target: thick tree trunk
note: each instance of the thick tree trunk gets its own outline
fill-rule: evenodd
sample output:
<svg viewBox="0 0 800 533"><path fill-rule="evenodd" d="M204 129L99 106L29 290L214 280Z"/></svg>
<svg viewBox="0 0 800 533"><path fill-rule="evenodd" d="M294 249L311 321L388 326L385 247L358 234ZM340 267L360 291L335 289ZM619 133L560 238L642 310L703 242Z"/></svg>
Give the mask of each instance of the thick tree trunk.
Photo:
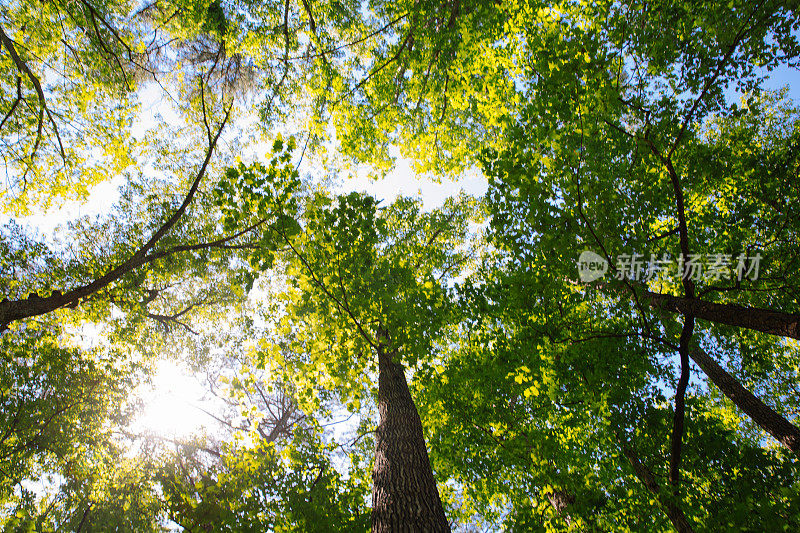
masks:
<svg viewBox="0 0 800 533"><path fill-rule="evenodd" d="M380 421L376 435L376 450L373 474L372 529L373 533L450 532L450 527L445 516L429 460L420 419L406 382L402 364L392 360L397 351L391 351L383 344L378 344L379 370L379 389L378 394Z"/></svg>
<svg viewBox="0 0 800 533"><path fill-rule="evenodd" d="M555 489L551 492L547 493L546 497L556 512L556 514L560 514L570 505L576 502L576 497L568 492L559 489ZM568 515L566 520L569 520Z"/></svg>
<svg viewBox="0 0 800 533"><path fill-rule="evenodd" d="M570 526L572 519L568 511L569 506L575 503L576 497L571 493L558 489L554 489L553 491L546 494L547 499L555 511L556 515L563 515L565 522Z"/></svg>
<svg viewBox="0 0 800 533"><path fill-rule="evenodd" d="M649 299L651 306L712 322L754 330L769 334L800 339L800 315L759 308L746 307L734 304L719 304L696 299L644 291L644 296Z"/></svg>
<svg viewBox="0 0 800 533"><path fill-rule="evenodd" d="M655 495L661 506L664 511L677 531L681 533L692 533L693 529L680 508L670 497L662 492L651 471L642 463L633 449L628 445L622 445L623 452L633 468L634 472L637 477L653 495Z"/></svg>
<svg viewBox="0 0 800 533"><path fill-rule="evenodd" d="M756 423L794 453L800 455L800 429L772 409L745 388L732 376L705 352L699 348L691 348L690 355L695 362L719 389L727 397Z"/></svg>

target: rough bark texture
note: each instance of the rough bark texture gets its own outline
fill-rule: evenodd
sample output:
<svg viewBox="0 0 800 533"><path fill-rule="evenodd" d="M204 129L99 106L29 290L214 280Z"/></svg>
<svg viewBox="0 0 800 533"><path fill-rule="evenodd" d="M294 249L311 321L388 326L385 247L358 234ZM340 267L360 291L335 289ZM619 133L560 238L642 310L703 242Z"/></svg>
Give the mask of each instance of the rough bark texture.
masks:
<svg viewBox="0 0 800 533"><path fill-rule="evenodd" d="M800 339L800 315L759 308L746 307L734 304L719 304L691 298L687 298L645 291L644 296L649 299L653 307L683 314L711 322L744 328L780 336Z"/></svg>
<svg viewBox="0 0 800 533"><path fill-rule="evenodd" d="M555 489L551 492L547 493L546 497L551 505L554 509L557 515L563 515L565 521L567 525L571 525L572 519L568 511L569 506L575 503L576 499L575 495L571 494L567 492L559 489Z"/></svg>
<svg viewBox="0 0 800 533"><path fill-rule="evenodd" d="M623 452L626 457L632 466L635 474L651 493L655 495L671 522L678 532L683 533L692 533L693 529L680 508L674 501L662 492L651 471L642 463L633 449L627 445L623 445Z"/></svg>
<svg viewBox="0 0 800 533"><path fill-rule="evenodd" d="M800 430L785 418L765 404L744 387L704 351L699 348L692 348L689 353L695 362L719 389L727 397L756 423L794 453L800 455Z"/></svg>
<svg viewBox="0 0 800 533"><path fill-rule="evenodd" d="M450 528L445 516L429 460L420 419L406 382L403 366L392 359L396 352L387 350L385 344L379 344L377 349L379 361L379 390L378 394L380 421L376 434L376 449L373 479L372 531L376 533L421 532L449 532Z"/></svg>
<svg viewBox="0 0 800 533"><path fill-rule="evenodd" d="M554 491L547 493L546 497L555 510L557 514L561 514L569 505L574 504L576 500L575 496L565 491L556 488Z"/></svg>

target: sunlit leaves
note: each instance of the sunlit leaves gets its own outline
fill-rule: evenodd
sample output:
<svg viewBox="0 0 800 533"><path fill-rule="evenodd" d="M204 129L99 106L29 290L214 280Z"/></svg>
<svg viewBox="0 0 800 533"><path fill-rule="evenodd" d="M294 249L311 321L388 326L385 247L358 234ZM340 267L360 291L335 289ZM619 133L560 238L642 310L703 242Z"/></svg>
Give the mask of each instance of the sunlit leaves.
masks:
<svg viewBox="0 0 800 533"><path fill-rule="evenodd" d="M288 313L282 320L281 335L294 355L279 362L286 379L296 384L300 402L308 407L315 405L320 389L334 391L354 410L358 410L362 396L373 388L375 379L369 375L376 370L375 349L379 324L390 331L392 345L396 346L405 363L413 367L420 360L428 360L452 309L445 283L467 265L469 250L462 249L474 203L466 198L450 202L443 209L423 214L418 203L409 199L401 199L383 208L370 196L353 193L333 199L320 194L308 199L302 219L302 232L294 237L286 235L287 274L290 287L284 295ZM272 351L274 360L286 355Z"/></svg>
<svg viewBox="0 0 800 533"><path fill-rule="evenodd" d="M3 208L7 213L28 214L36 207L48 207L65 199L84 199L90 187L118 174L131 164L131 146L135 143L129 131L137 105L131 94L137 84L134 80L139 57L127 51L127 46L136 47L136 22L127 27L121 22L129 16L129 2L11 2L3 11L0 24L9 41L3 43L0 109L0 143L4 152L4 168L8 178L2 191ZM17 60L13 60L10 48L14 49Z"/></svg>
<svg viewBox="0 0 800 533"><path fill-rule="evenodd" d="M312 433L298 430L291 440L281 447L265 441L250 449L228 446L224 449L218 465L209 469L202 464L202 451L185 447L185 457L176 457L175 463L166 465L160 476L168 513L186 527L209 527L217 531L343 531L365 530L369 514L365 511L362 496L364 489L356 478L345 479L332 467L323 443Z"/></svg>
<svg viewBox="0 0 800 533"><path fill-rule="evenodd" d="M259 238L248 258L250 265L255 272L267 270L272 266L275 250L284 240L297 234L301 229L295 218L298 207L298 201L295 194L300 184L299 175L290 158L296 144L293 137L286 144L279 136L273 143L273 155L267 167L257 161L248 166L241 162L234 167L229 167L212 191L213 202L220 209L222 230L227 234L244 233L256 230ZM246 281L248 291L252 284L252 278Z"/></svg>
<svg viewBox="0 0 800 533"><path fill-rule="evenodd" d="M14 325L0 337L2 364L0 371L0 393L4 431L0 438L4 474L0 483L0 504L6 516L17 516L5 526L23 528L38 523L42 527L55 527L73 519L76 513L82 513L95 481L89 480L103 467L104 454L113 450L111 427L123 423L129 414L125 398L136 374L122 353L109 353L103 350L86 351L70 346L68 337L54 328L32 323ZM46 499L41 500L28 484L32 480L39 480L44 483L41 488ZM101 497L97 497L98 505L102 506Z"/></svg>

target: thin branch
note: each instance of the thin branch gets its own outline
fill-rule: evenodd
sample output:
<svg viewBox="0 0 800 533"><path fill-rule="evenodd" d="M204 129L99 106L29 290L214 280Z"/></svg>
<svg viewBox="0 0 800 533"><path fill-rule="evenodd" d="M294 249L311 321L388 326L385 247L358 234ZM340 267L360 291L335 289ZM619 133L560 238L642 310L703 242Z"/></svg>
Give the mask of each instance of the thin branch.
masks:
<svg viewBox="0 0 800 533"><path fill-rule="evenodd" d="M13 114L17 106L22 99L21 78L19 75L16 79L17 94L16 98L12 104L8 112L0 124L0 131L1 131L5 123Z"/></svg>
<svg viewBox="0 0 800 533"><path fill-rule="evenodd" d="M629 443L622 443L622 450L624 455L628 460L632 467L636 476L657 499L663 509L678 532L683 533L688 533L693 532L693 529L680 508L666 496L662 492L652 473L641 461L635 451Z"/></svg>
<svg viewBox="0 0 800 533"><path fill-rule="evenodd" d="M760 12L764 2L762 1L753 10L737 34L723 57L719 62L713 75L707 82L703 89L686 115L679 131L674 141L667 154L667 158L670 158L679 145L687 127L709 89L712 87L744 37L749 23L756 13Z"/></svg>
<svg viewBox="0 0 800 533"><path fill-rule="evenodd" d="M207 137L210 144L212 141L212 133L208 122L207 115L206 104L205 100L204 85L202 78L199 81L200 88L201 104L203 121L206 131Z"/></svg>
<svg viewBox="0 0 800 533"><path fill-rule="evenodd" d="M87 507L84 511L82 518L76 530L76 533L80 533L82 530L89 516L92 506L92 502L89 502Z"/></svg>
<svg viewBox="0 0 800 533"><path fill-rule="evenodd" d="M45 95L38 77L33 73L25 62L19 56L13 42L7 35L0 24L0 40L9 53L15 65L19 71L25 74L33 85L39 99L40 105L37 129L37 136L31 154L31 161L33 161L42 137L44 118L45 113L53 126L60 150L62 158L66 159L65 152L62 144L57 125L46 103ZM27 175L27 169L25 174Z"/></svg>
<svg viewBox="0 0 800 533"><path fill-rule="evenodd" d="M128 54L129 60L133 60L133 50L119 34L116 28L107 21L90 3L85 0L80 0L81 3L88 8L93 18L97 17L101 22L113 35L116 39L126 50Z"/></svg>
<svg viewBox="0 0 800 533"><path fill-rule="evenodd" d="M317 42L319 42L319 38L317 34L317 30L315 20L308 0L300 0L309 18L309 23L311 32ZM325 64L329 64L328 60L323 49L319 54Z"/></svg>
<svg viewBox="0 0 800 533"><path fill-rule="evenodd" d="M322 281L317 278L316 274L311 266L302 254L296 249L283 231L277 232L282 236L284 240L295 255L301 262L309 273L313 282L322 290L324 294L334 302L338 308L346 313L355 325L362 337L371 347L377 351L378 347L376 343L371 336L367 334L359 320L355 317L351 310L330 292Z"/></svg>
<svg viewBox="0 0 800 533"><path fill-rule="evenodd" d="M396 53L379 67L370 72L367 76L344 94L333 104L335 106L342 102L344 99L358 90L381 71L387 66L398 59L408 43L413 33L413 27L406 35L406 36L400 45Z"/></svg>
<svg viewBox="0 0 800 533"><path fill-rule="evenodd" d="M128 90L133 90L128 80L128 76L117 54L108 49L105 43L105 40L97 24L94 8L83 0L80 1L88 8L91 21L100 46L114 61L117 65L120 72L122 74L125 85Z"/></svg>
<svg viewBox="0 0 800 533"><path fill-rule="evenodd" d="M679 228L674 228L666 233L648 238L645 242L648 243L652 242L671 236L678 234L679 234Z"/></svg>
<svg viewBox="0 0 800 533"><path fill-rule="evenodd" d="M583 169L583 165L585 154L585 129L583 121L581 102L577 102L578 108L578 114L580 122L580 154L578 162L578 167L573 170L576 186L578 214L580 218L584 223L605 257L612 270L617 270L611 256L595 231L593 225L587 216L583 207L583 197L582 186L580 177ZM646 315L643 307L638 297L626 277L622 275L622 282L626 285L633 295L635 305L638 311L643 330L650 333L650 326L646 319Z"/></svg>
<svg viewBox="0 0 800 533"><path fill-rule="evenodd" d="M363 37L355 41L349 42L333 48L323 50L316 54L306 54L299 56L293 56L288 58L288 60L313 59L323 54L335 52L345 48L359 44L380 33L381 33L404 18L408 16L408 13L399 16L382 27Z"/></svg>

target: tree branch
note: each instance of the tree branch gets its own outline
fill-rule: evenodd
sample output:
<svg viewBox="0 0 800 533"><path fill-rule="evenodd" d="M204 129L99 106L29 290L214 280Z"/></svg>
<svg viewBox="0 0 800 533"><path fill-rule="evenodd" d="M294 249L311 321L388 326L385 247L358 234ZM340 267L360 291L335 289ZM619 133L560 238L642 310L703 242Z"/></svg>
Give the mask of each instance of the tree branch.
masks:
<svg viewBox="0 0 800 533"><path fill-rule="evenodd" d="M682 438L684 433L685 415L685 394L688 384L690 375L689 368L689 345L694 329L694 317L690 315L685 318L679 344L680 366L681 372L675 395L675 405L673 417L673 426L671 438L671 449L669 479L674 491L674 496L679 500L680 478L680 467L682 451Z"/></svg>
<svg viewBox="0 0 800 533"><path fill-rule="evenodd" d="M17 76L16 81L17 95L8 112L0 124L0 130L1 132L5 123L13 114L17 106L22 99L21 78L20 76Z"/></svg>
<svg viewBox="0 0 800 533"><path fill-rule="evenodd" d="M705 86L684 118L682 125L674 141L667 154L667 158L671 157L679 145L690 121L691 121L694 115L706 94L716 81L722 72L727 63L745 35L749 23L757 12L758 13L762 7L764 2L760 2L751 13L737 34L723 57L719 62L712 77L708 80Z"/></svg>
<svg viewBox="0 0 800 533"><path fill-rule="evenodd" d="M5 47L9 53L15 65L20 72L25 74L33 85L39 99L40 105L37 127L37 136L31 154L31 161L33 161L41 141L44 121L45 112L52 125L58 142L62 159L66 159L65 152L62 144L57 125L46 103L44 92L39 79L30 69L23 59L21 59L17 52L13 42L5 32L2 26L0 26L0 41ZM27 175L28 169L23 177Z"/></svg>
<svg viewBox="0 0 800 533"><path fill-rule="evenodd" d="M63 294L58 291L53 291L51 295L43 298L34 293L25 299L16 301L3 300L0 304L0 331L5 330L11 322L22 319L44 314L77 302L78 300L94 293L114 282L127 273L148 262L148 253L160 239L166 235L183 215L194 197L201 181L204 177L219 138L229 118L233 103L230 104L215 135L211 140L204 159L192 184L182 203L172 216L128 259L97 279L83 286L71 290Z"/></svg>
<svg viewBox="0 0 800 533"><path fill-rule="evenodd" d="M693 529L680 508L666 496L662 492L652 473L641 461L633 448L628 444L622 443L622 449L623 453L628 460L632 467L636 476L644 485L657 499L675 528L680 533L692 533Z"/></svg>

